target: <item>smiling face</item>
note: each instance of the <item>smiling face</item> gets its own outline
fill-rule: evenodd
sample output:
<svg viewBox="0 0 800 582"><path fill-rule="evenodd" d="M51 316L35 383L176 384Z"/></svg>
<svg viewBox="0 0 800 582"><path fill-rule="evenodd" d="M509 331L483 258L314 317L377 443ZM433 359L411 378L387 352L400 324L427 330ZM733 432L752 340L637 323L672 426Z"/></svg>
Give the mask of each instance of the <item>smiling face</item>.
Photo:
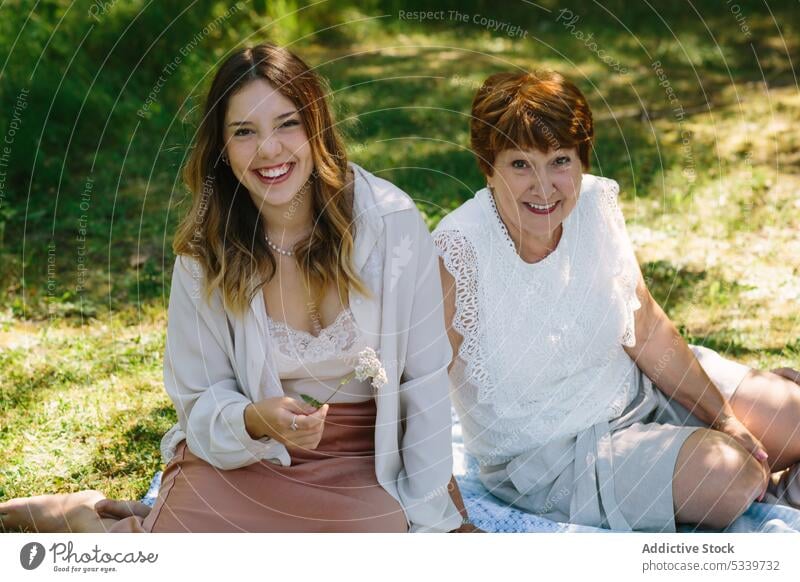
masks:
<svg viewBox="0 0 800 582"><path fill-rule="evenodd" d="M543 250L552 250L559 240L562 223L576 206L581 185L582 167L576 148L551 150L546 153L535 149L528 150L506 149L497 154L493 166L494 172L487 180L493 190L498 211L510 234L521 249L531 251L535 254Z"/></svg>
<svg viewBox="0 0 800 582"><path fill-rule="evenodd" d="M238 180L249 192L256 206L260 209L272 207L280 208L289 205L308 180L314 167L311 149L301 115L290 99L280 93L268 82L262 79L257 79L247 84L231 97L226 111L224 135L225 149L231 169Z"/></svg>
<svg viewBox="0 0 800 582"><path fill-rule="evenodd" d="M473 100L470 125L470 144L481 170L494 190L498 210L523 260L533 262L540 260L553 250L560 240L563 222L575 208L580 190L583 171L588 171L594 130L591 110L585 97L575 85L555 71L496 73L486 79Z"/></svg>

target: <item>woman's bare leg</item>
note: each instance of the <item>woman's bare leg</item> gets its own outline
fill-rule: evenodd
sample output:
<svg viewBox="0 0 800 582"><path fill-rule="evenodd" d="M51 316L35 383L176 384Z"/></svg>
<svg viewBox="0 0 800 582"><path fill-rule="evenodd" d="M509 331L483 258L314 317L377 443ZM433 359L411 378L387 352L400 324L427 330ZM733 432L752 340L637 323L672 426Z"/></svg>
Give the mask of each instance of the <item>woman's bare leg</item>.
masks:
<svg viewBox="0 0 800 582"><path fill-rule="evenodd" d="M88 490L75 493L67 494L45 495L23 498L16 498L0 504L0 531L20 531L44 533L81 533L106 532L119 518L108 516L103 517L95 510L95 505L106 499L100 491Z"/></svg>
<svg viewBox="0 0 800 582"><path fill-rule="evenodd" d="M762 491L766 475L762 464L758 461L732 438L721 432L708 429L698 429L686 440L679 453L673 478L673 498L677 523L701 524L719 529L724 528L744 512Z"/></svg>
<svg viewBox="0 0 800 582"><path fill-rule="evenodd" d="M800 379L800 375L797 371L786 368L778 370L777 373L752 370L741 383L731 400L731 405L736 415L754 436L762 442L769 456L768 460L773 471L780 471L800 461L800 385L788 378Z"/></svg>

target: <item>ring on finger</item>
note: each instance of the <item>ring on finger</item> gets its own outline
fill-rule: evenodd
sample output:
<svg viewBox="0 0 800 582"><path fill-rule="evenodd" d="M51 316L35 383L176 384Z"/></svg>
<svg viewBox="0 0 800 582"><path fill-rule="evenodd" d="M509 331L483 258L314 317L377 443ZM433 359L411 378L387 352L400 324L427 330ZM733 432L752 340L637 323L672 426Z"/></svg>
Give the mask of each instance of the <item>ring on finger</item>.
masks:
<svg viewBox="0 0 800 582"><path fill-rule="evenodd" d="M297 429L298 428L296 423L297 415L293 415L291 424L290 426L291 430L296 431Z"/></svg>

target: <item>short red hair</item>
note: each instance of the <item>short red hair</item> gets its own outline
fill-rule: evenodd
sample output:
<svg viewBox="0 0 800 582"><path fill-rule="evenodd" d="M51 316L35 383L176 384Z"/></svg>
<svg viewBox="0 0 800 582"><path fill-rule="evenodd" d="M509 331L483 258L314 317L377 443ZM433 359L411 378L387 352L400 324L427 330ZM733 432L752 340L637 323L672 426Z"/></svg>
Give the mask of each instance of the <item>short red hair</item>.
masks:
<svg viewBox="0 0 800 582"><path fill-rule="evenodd" d="M554 149L576 147L584 170L588 170L593 137L593 123L591 110L585 97L575 85L553 70L529 73L498 73L487 78L473 100L470 128L471 147L484 174L488 176L493 176L493 165L497 155L505 149L537 149L544 152Z"/></svg>

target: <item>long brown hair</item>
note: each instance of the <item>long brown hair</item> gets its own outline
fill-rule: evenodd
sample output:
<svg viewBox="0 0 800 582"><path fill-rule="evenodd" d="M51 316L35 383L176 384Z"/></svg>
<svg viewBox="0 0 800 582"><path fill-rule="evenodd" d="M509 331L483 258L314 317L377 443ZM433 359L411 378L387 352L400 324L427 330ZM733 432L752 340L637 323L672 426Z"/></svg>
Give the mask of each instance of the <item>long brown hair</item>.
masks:
<svg viewBox="0 0 800 582"><path fill-rule="evenodd" d="M346 304L349 284L363 294L367 291L353 268L351 260L354 246L353 201L345 189L347 166L346 150L336 129L326 98L326 84L303 60L284 48L265 43L235 52L219 68L211 84L193 148L183 170L183 180L193 195L191 207L179 226L173 242L173 250L178 255L189 255L199 260L204 270L206 300L219 286L225 304L238 313L245 312L257 291L273 277L277 266L276 259L266 242L258 209L246 189L222 160L224 148L224 120L230 98L248 83L258 79L266 80L297 107L309 141L314 167L311 179L313 226L310 235L295 246L295 258L314 299L319 303L329 283L335 282L340 300Z"/></svg>

